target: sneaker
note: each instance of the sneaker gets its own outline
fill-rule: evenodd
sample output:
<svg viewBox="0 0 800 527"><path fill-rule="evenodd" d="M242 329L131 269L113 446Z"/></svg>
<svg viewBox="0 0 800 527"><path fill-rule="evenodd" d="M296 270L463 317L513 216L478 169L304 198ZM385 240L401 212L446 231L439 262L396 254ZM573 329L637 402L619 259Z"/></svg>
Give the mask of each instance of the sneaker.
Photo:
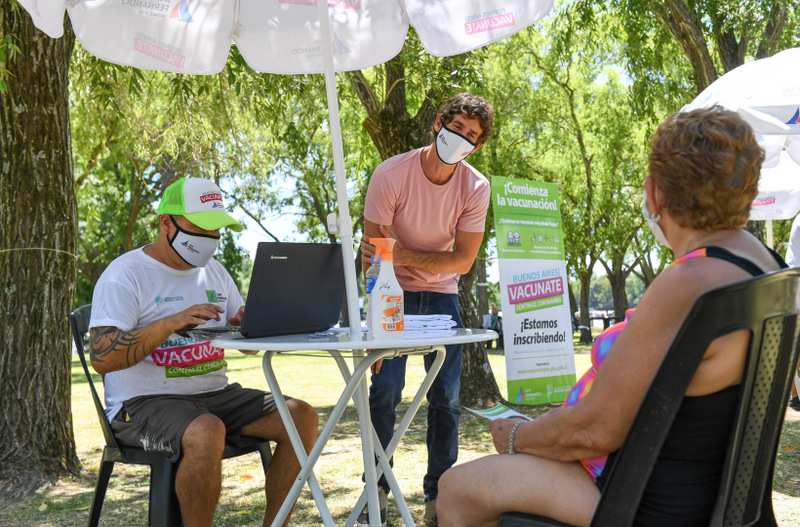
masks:
<svg viewBox="0 0 800 527"><path fill-rule="evenodd" d="M379 486L378 493L380 512L381 527L387 527L388 507L388 499L386 491ZM356 526L361 527L369 527L369 520L368 505L365 505L360 514L356 522Z"/></svg>
<svg viewBox="0 0 800 527"><path fill-rule="evenodd" d="M425 511L423 520L425 527L437 527L436 503L436 499L425 501Z"/></svg>
<svg viewBox="0 0 800 527"><path fill-rule="evenodd" d="M791 398L789 402L789 407L796 411L800 411L800 397L795 397Z"/></svg>

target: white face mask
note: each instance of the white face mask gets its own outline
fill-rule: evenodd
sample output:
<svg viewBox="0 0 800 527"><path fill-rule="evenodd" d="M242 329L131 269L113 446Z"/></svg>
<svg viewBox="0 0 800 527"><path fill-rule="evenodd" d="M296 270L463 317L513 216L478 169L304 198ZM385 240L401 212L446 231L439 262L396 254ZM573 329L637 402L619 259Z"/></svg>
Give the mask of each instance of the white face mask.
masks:
<svg viewBox="0 0 800 527"><path fill-rule="evenodd" d="M170 216L173 223L177 229L177 231L170 241L170 245L184 262L195 267L204 267L209 261L217 249L219 242L219 237L193 233L183 230L177 223L174 218Z"/></svg>
<svg viewBox="0 0 800 527"><path fill-rule="evenodd" d="M474 151L477 145L472 143L463 136L447 128L442 121L442 125L437 135L435 144L438 157L444 163L450 165L457 164Z"/></svg>
<svg viewBox="0 0 800 527"><path fill-rule="evenodd" d="M652 215L648 207L646 197L644 197L642 204L642 213L647 223L650 230L657 242L665 246L670 247L669 243L663 231L658 222L660 219L660 215Z"/></svg>

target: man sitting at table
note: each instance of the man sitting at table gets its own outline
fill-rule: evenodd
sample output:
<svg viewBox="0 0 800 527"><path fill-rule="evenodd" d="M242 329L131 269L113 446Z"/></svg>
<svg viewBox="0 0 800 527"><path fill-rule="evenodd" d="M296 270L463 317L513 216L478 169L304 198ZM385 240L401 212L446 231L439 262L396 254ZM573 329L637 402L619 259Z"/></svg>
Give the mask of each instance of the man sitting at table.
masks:
<svg viewBox="0 0 800 527"><path fill-rule="evenodd" d="M167 186L159 206L159 237L155 242L117 257L105 270L94 288L90 327L92 367L104 377L106 412L119 443L165 453L172 461L179 461L175 484L184 526L211 526L221 487L221 461L226 442L236 443L242 435L276 442L266 481L266 509L264 526L271 524L300 469L271 394L227 383L225 350L212 346L208 340L185 336L184 330L203 325L239 324L245 310L241 296L228 272L212 256L219 242L219 229L226 227L241 231L241 225L225 211L220 188L211 181L184 177ZM293 398L287 403L306 449L310 450L317 435L318 417L311 405Z"/></svg>
<svg viewBox="0 0 800 527"><path fill-rule="evenodd" d="M397 240L393 254L396 276L405 293L405 314L448 314L463 328L459 311L458 288L459 277L472 267L482 242L490 196L490 187L486 178L463 160L480 149L490 134L494 112L487 101L475 95L462 93L447 100L440 108L432 125L434 140L430 145L390 158L377 167L369 183L364 212L365 237L391 237ZM423 481L426 524L435 525L435 507L439 478L457 460L460 407L461 346L448 346L445 361L428 394L427 471ZM391 439L405 378L406 356L375 365L369 396L372 420L382 445L386 447ZM374 252L374 246L362 242L365 271ZM385 512L387 484L382 478L381 509ZM433 361L432 354L425 357L425 370L429 369ZM360 523L366 523L366 514L362 513Z"/></svg>

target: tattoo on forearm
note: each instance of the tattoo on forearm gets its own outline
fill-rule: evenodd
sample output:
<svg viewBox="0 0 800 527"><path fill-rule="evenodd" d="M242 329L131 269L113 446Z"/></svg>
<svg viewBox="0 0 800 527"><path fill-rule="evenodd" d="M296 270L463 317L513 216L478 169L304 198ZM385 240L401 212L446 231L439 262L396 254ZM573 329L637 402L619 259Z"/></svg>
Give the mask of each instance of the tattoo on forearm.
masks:
<svg viewBox="0 0 800 527"><path fill-rule="evenodd" d="M93 362L102 362L110 357L113 353L124 353L125 357L125 367L129 367L141 361L146 354L146 350L141 341L141 336L139 332L135 330L131 331L122 331L115 327L99 327L90 329L91 343L90 355Z"/></svg>

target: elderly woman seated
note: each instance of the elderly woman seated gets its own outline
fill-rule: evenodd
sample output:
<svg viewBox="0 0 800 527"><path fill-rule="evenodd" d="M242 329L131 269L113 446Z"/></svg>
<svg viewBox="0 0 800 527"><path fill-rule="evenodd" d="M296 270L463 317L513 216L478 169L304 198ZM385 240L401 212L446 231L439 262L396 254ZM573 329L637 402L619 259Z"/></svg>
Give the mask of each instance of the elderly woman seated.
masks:
<svg viewBox="0 0 800 527"><path fill-rule="evenodd" d="M440 480L437 507L439 526L495 526L500 513L513 510L546 516L576 526L589 526L604 486L603 466L623 444L639 406L665 354L693 304L704 292L784 267L782 260L744 229L756 191L763 155L749 126L736 114L717 107L673 115L659 126L652 141L643 213L657 241L670 247L677 259L647 289L636 311L616 339L588 393L574 404L555 409L530 422L504 420L493 422L492 435L497 454L454 467ZM749 336L746 331L736 331L713 340L691 382L647 486L637 514L637 526L706 526L712 513L739 394Z"/></svg>

